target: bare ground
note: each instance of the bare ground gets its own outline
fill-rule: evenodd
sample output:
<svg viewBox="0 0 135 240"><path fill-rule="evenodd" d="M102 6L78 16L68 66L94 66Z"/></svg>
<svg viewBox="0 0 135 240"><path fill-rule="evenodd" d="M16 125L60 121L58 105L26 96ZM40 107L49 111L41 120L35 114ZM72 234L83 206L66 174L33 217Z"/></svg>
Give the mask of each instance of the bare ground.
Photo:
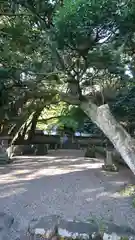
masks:
<svg viewBox="0 0 135 240"><path fill-rule="evenodd" d="M119 173L109 173L103 172L101 168L102 164L102 161L98 159L95 161L83 157L84 153L80 150L68 150L64 151L53 151L48 155L44 157L18 157L15 162L7 166L0 166L0 211L4 211L12 214L20 223L20 228L22 229L26 227L29 221L40 216L56 214L69 219L92 219L96 217L99 221L108 221L108 220L120 225L127 225L135 229L135 210L132 206L132 197L122 197L119 192L126 184L135 183L134 177L129 169L122 168Z"/></svg>

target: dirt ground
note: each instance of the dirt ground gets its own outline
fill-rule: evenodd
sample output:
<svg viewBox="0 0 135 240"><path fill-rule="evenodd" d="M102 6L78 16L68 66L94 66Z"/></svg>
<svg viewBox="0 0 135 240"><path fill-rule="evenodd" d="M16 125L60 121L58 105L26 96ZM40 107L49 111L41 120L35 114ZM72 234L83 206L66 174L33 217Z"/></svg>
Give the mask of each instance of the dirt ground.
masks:
<svg viewBox="0 0 135 240"><path fill-rule="evenodd" d="M84 152L81 150L59 150L57 151L51 151L48 156L40 157L19 157L10 165L0 167L0 211L4 211L13 215L20 223L20 229L24 229L27 225L29 221L40 216L45 216L55 214L70 219L86 220L95 218L102 221L111 221L120 225L127 225L135 229L135 209L132 205L132 197L123 197L120 193L121 189L128 184L135 183L134 177L129 169L123 168L117 173L109 173L102 171L101 167L103 163L102 160L98 159L94 161L92 159L84 158Z"/></svg>

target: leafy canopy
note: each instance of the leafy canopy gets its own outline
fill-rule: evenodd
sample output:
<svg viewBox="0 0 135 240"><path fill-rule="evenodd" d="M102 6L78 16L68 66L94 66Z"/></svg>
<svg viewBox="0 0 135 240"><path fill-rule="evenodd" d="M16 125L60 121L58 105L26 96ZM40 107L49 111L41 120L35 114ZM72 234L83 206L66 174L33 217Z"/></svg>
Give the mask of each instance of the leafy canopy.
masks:
<svg viewBox="0 0 135 240"><path fill-rule="evenodd" d="M30 1L13 1L7 1L7 9L3 7L3 14L0 18L1 39L0 58L0 94L1 108L4 109L4 113L1 117L1 121L5 116L5 111L11 117L11 113L14 110L13 116L19 115L18 111L21 107L21 114L26 111L27 104L32 103L34 112L40 102L46 106L55 100L59 100L57 93L63 92L68 95L69 91L74 97L91 97L92 101L100 105L108 102L113 107L118 109L118 106L126 106L126 102L120 100L120 96L129 96L130 89L134 86L134 79L125 74L125 70L127 66L134 77L134 66L135 16L134 12L135 6L135 1L102 0L96 1L86 0L45 1L32 0ZM97 84L99 91L94 90ZM72 97L68 100L72 105ZM131 105L128 103L129 110ZM17 95L20 90L20 96ZM21 105L18 101L22 101Z"/></svg>

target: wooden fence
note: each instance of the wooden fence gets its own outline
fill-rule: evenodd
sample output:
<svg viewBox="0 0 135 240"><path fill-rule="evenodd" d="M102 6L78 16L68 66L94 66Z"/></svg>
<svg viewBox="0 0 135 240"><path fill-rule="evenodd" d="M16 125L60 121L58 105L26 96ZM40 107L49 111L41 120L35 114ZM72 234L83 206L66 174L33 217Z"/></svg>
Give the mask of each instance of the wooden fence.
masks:
<svg viewBox="0 0 135 240"><path fill-rule="evenodd" d="M18 140L15 143L15 145L20 145L37 144L55 144L59 145L61 143L60 139L60 135L43 135L35 134L31 141L25 140L22 141ZM67 148L69 144L70 147L71 145L72 144L77 145L79 147L85 147L89 145L87 144L98 145L102 145L103 143L103 139L100 139L102 138L95 136L97 137L89 137L75 136L73 137L68 137L68 140L66 144ZM12 140L12 136L0 136L0 140L1 144L3 142L10 144L11 140Z"/></svg>

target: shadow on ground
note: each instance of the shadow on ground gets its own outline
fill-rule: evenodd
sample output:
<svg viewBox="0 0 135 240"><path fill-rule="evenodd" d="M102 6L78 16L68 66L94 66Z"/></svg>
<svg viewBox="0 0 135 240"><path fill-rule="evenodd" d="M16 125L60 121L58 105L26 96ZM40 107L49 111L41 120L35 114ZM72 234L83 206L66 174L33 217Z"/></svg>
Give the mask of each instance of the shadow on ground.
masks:
<svg viewBox="0 0 135 240"><path fill-rule="evenodd" d="M127 225L134 228L135 220L135 211L132 205L132 198L121 197L120 191L126 184L135 183L134 177L129 169L123 168L117 173L107 173L102 171L102 160L83 158L84 152L79 150L67 150L65 151L53 151L48 155L44 157L19 157L10 165L0 167L0 211L10 212L15 218L19 219L20 224L20 228L24 228L28 223L31 220L36 217L54 214L59 215L65 218L88 219L95 218L95 217L102 221L110 221L116 223L116 224Z"/></svg>

